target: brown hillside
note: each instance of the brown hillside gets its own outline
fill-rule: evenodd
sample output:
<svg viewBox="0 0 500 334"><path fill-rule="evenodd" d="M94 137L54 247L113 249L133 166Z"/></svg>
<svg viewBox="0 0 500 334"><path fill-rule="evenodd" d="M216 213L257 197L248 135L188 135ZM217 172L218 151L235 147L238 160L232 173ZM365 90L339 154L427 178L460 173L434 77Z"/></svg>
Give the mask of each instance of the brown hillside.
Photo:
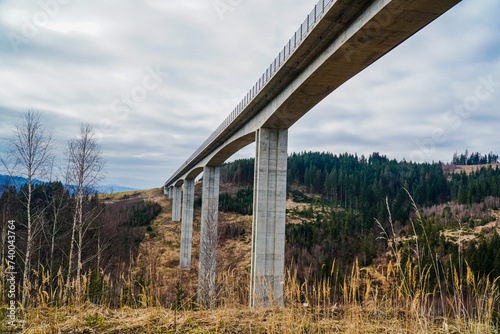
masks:
<svg viewBox="0 0 500 334"><path fill-rule="evenodd" d="M500 168L500 163L494 163L490 164L470 165L459 165L443 164L443 171L445 175L448 179L451 179L451 175L457 173L465 172L468 175L484 167L487 168L490 166L493 168Z"/></svg>
<svg viewBox="0 0 500 334"><path fill-rule="evenodd" d="M175 286L179 281L189 297L195 296L197 289L200 234L200 210L195 208L193 227L192 262L190 271L179 271L181 223L171 221L171 201L164 196L160 196L149 199L160 204L162 208L160 215L153 221L152 226L153 231L146 234L144 241L140 245L138 258L134 262L133 276L143 276L148 277L157 282L162 282L161 286L155 291L155 295L160 297L161 301L168 305L175 299ZM248 276L250 264L251 217L236 214L219 212L219 235L217 257L217 272L220 280L229 273L238 278L242 284L248 286Z"/></svg>

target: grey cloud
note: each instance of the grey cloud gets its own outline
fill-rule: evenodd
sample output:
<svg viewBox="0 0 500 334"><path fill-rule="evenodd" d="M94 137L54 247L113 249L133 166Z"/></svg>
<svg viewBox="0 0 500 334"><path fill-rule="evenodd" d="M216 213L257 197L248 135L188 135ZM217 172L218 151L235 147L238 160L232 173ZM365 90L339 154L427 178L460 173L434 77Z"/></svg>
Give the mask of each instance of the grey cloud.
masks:
<svg viewBox="0 0 500 334"><path fill-rule="evenodd" d="M62 32L44 28L16 56L4 34L0 40L0 85L0 138L8 135L7 125L27 106L46 111L60 148L64 146L80 122L89 121L100 131L104 154L108 162L107 182L140 188L159 186L180 166L232 110L271 62L317 1L242 1L221 19L209 0L171 1L150 0L144 1L68 2L53 19L54 24L93 23L97 30ZM435 150L425 157L430 160L449 159L454 151L494 149L500 145L495 136L500 120L496 106L500 105L500 94L496 94L487 101L456 130L443 120L443 114L474 91L478 76L492 74L500 82L500 26L496 13L500 12L500 3L489 0L477 0L460 4L334 92L295 124L289 131L289 151L313 150L367 154L377 151L401 159L418 148L417 141L429 139L435 128L446 130L447 141L435 144ZM113 103L142 84L148 66L158 66L167 74L155 89L147 90L147 96L124 114L113 108ZM11 13L14 9L28 17L40 9L36 2L26 3L11 0L0 3L0 13ZM0 14L0 29L19 32L20 24ZM231 159L254 156L252 145L234 155ZM101 125L107 120L115 131L107 132Z"/></svg>

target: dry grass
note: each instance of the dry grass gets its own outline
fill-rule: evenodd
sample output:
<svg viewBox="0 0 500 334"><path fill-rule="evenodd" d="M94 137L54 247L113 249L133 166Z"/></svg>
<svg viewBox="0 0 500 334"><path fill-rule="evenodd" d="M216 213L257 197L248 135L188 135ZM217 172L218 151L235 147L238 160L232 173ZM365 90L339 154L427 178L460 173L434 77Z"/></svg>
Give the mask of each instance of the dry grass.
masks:
<svg viewBox="0 0 500 334"><path fill-rule="evenodd" d="M189 302L183 304L187 309L178 311L156 306L134 308L124 307L114 309L88 303L77 309L70 307L57 308L45 306L26 310L25 319L20 325L17 332L28 333L195 333L499 333L492 323L493 308L498 299L498 289L490 281L475 282L473 277L468 277L467 286L474 290L474 299L457 301L458 295L448 297L449 311L445 315L435 316L430 300L433 296L426 295L415 285L395 279L398 274L398 268L390 266L382 278L391 285L388 291L380 291L375 281L356 267L343 284L340 303L332 300L332 287L325 282L313 285L299 284L293 274L287 273L284 286L286 306L251 309L237 301L240 291L233 286L241 285L231 273L221 278L225 288L220 291L218 307L212 310L190 309ZM457 282L457 289L463 289Z"/></svg>
<svg viewBox="0 0 500 334"><path fill-rule="evenodd" d="M459 173L463 171L468 175L479 170L484 167L487 168L490 166L494 169L498 167L499 169L500 167L500 163L491 163L493 164L488 164L470 165L466 165L456 166L456 168L451 172L455 173Z"/></svg>
<svg viewBox="0 0 500 334"><path fill-rule="evenodd" d="M121 192L108 194L100 194L98 195L99 199L106 200L116 200L125 198L130 197L151 198L162 194L164 189L160 188L152 188L152 189L132 191Z"/></svg>
<svg viewBox="0 0 500 334"><path fill-rule="evenodd" d="M3 321L0 325L0 333L71 333L300 333L499 333L498 323L500 294L498 282L487 277L479 278L466 267L466 277L455 276L451 293L445 293L437 287L431 286L428 273L433 268L413 266L410 262L403 269L400 261L384 263L378 267L359 268L357 263L341 282L334 281L334 265L328 278L315 282L299 282L295 273L287 271L283 282L285 307L248 308L249 263L250 257L251 217L220 213L220 225L236 222L246 228L241 236L221 241L219 245L216 305L212 310L199 309L194 302L196 298L199 233L196 220L193 235L193 255L192 270L182 273L178 268L180 223L172 222L168 202L164 197L153 198L165 208L152 225L156 236L148 236L141 246L140 253L128 277L123 277L126 286L132 287L138 276L148 283L133 296L132 308L123 304L113 309L105 300L99 306L88 301L76 310L73 305L56 307L46 296L45 288L40 286L38 294L32 298L38 301L18 315L17 327L12 331ZM187 294L179 299L179 308L173 307L176 294L175 286L179 281ZM395 240L396 236L388 231L386 238ZM400 250L394 249L393 254L397 257ZM2 305L2 321L5 309ZM398 243L392 242L394 248Z"/></svg>
<svg viewBox="0 0 500 334"><path fill-rule="evenodd" d="M226 308L209 311L188 311L176 312L162 308L133 309L127 308L116 310L110 310L89 305L83 312L71 315L71 310L60 309L56 310L49 310L46 317L39 318L29 326L24 329L23 333L43 334L56 333L414 333L419 321L411 321L399 319L397 313L381 308L377 310L363 308L355 309L346 309L335 307L328 309L326 313L319 313L313 308L265 308L257 310L253 310L246 308ZM444 324L441 320L427 326L429 332L438 333L458 333L452 325Z"/></svg>
<svg viewBox="0 0 500 334"><path fill-rule="evenodd" d="M493 163L489 164L469 165L444 165L443 163L443 169L444 173L448 180L451 180L452 174L458 174L462 172L464 172L468 175L477 171L484 167L487 168L491 166L491 168L495 169L496 168L500 168L500 163Z"/></svg>

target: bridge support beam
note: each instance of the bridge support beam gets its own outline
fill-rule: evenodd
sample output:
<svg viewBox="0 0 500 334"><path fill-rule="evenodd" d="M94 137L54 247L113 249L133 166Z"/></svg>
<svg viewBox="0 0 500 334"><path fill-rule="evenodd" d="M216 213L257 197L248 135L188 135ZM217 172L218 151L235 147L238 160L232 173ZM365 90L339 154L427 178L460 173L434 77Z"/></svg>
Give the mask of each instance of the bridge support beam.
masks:
<svg viewBox="0 0 500 334"><path fill-rule="evenodd" d="M169 187L168 190L168 192L169 198L173 198L173 187Z"/></svg>
<svg viewBox="0 0 500 334"><path fill-rule="evenodd" d="M184 180L184 186L182 208L181 240L180 249L180 270L190 270L191 264L192 237L193 225L194 197L194 180Z"/></svg>
<svg viewBox="0 0 500 334"><path fill-rule="evenodd" d="M253 217L250 294L250 307L274 304L283 305L283 288L285 235L286 199L287 151L287 129L277 129L259 128L256 133L256 146Z"/></svg>
<svg viewBox="0 0 500 334"><path fill-rule="evenodd" d="M182 190L181 186L174 186L172 192L172 196L171 198L173 199L172 204L172 221L177 221L177 222L181 220L181 200Z"/></svg>
<svg viewBox="0 0 500 334"><path fill-rule="evenodd" d="M198 303L203 307L210 308L215 303L215 284L216 264L217 246L218 238L217 234L218 218L219 196L220 167L209 167L204 167L202 197L201 225L200 240L199 270L198 287Z"/></svg>

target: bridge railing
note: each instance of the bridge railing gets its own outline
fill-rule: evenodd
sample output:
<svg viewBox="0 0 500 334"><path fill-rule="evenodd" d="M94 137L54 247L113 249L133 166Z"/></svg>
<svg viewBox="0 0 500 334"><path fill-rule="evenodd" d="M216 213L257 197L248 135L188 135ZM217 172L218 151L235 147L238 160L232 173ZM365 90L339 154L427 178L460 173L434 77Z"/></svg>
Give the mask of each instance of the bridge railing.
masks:
<svg viewBox="0 0 500 334"><path fill-rule="evenodd" d="M322 16L336 0L319 0L319 1L298 29L285 45L278 55L246 95L228 116L206 140L199 147L176 171L169 179L166 183L167 184L177 177L184 167L187 165L221 133L222 133L258 94L272 78L277 71L279 70L289 57L297 48L309 33Z"/></svg>

